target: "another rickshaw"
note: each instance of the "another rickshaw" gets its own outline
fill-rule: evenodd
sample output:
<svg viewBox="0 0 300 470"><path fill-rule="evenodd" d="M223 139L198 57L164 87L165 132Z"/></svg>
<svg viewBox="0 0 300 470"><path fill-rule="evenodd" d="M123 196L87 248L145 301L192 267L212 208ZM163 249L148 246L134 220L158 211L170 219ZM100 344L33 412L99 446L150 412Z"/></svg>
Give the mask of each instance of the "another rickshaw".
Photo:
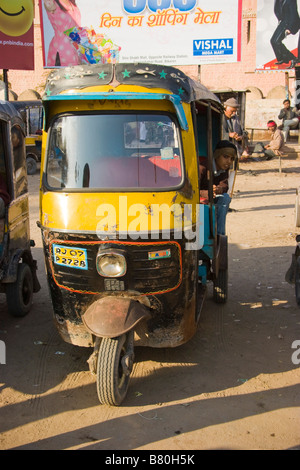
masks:
<svg viewBox="0 0 300 470"><path fill-rule="evenodd" d="M43 108L41 100L34 100L30 101L15 101L11 102L21 115L24 121L25 125L26 138L25 142L26 146L26 160L27 172L30 176L36 174L38 161L39 163L41 159L42 129L43 115Z"/></svg>
<svg viewBox="0 0 300 470"><path fill-rule="evenodd" d="M47 275L53 306L55 323L63 339L75 345L95 348L89 362L91 371L96 374L99 400L102 404L119 405L126 395L134 358L134 346L175 347L188 341L196 332L208 280L213 280L215 302L225 302L227 297L227 236L216 236L212 180L210 184L210 196L208 205L200 204L198 173L199 158L207 158L211 176L213 149L221 137L222 107L217 97L202 85L193 81L177 68L146 64L74 66L50 72L43 99L45 115L42 144L40 219Z"/></svg>
<svg viewBox="0 0 300 470"><path fill-rule="evenodd" d="M15 316L24 316L29 312L33 298L33 293L38 291L40 287L36 273L37 265L32 256L31 247L35 243L30 239L29 220L29 209L26 164L24 123L20 115L10 103L1 101L0 106L0 180L1 184L0 195L6 206L0 216L0 292L5 293L9 312Z"/></svg>

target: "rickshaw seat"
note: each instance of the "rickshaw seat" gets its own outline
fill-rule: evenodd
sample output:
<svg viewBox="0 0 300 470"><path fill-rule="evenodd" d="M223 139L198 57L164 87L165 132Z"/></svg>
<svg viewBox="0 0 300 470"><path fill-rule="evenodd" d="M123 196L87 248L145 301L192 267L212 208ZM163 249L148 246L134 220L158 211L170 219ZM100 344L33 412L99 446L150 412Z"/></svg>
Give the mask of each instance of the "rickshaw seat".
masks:
<svg viewBox="0 0 300 470"><path fill-rule="evenodd" d="M177 185L181 180L181 175L180 162L178 157L173 159L165 160L158 156L148 158L134 157L123 158L125 157L106 157L100 158L97 162L101 166L97 165L97 170L91 172L89 186L90 188L102 186L113 187L165 187ZM173 177L172 172L175 172ZM170 168L176 168L173 170Z"/></svg>

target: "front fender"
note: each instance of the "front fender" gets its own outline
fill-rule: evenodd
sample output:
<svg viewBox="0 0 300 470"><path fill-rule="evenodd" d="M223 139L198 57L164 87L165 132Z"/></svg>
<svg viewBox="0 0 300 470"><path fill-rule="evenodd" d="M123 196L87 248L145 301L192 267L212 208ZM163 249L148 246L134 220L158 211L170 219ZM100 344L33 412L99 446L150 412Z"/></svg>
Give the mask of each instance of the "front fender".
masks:
<svg viewBox="0 0 300 470"><path fill-rule="evenodd" d="M97 300L88 308L82 317L82 319L87 329L94 335L100 337L108 337L110 338L117 337L131 330L143 319L151 317L149 308L137 301L133 299L114 296L108 296Z"/></svg>

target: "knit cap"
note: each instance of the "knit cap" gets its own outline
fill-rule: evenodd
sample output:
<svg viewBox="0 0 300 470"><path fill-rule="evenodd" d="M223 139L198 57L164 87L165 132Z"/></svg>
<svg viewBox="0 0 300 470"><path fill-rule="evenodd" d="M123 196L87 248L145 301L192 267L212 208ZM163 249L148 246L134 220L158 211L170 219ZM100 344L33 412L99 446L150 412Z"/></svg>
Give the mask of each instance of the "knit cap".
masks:
<svg viewBox="0 0 300 470"><path fill-rule="evenodd" d="M237 154L237 150L235 145L229 141L225 140L221 140L217 144L213 155L215 159L219 157L221 155L228 155L234 158L236 158Z"/></svg>

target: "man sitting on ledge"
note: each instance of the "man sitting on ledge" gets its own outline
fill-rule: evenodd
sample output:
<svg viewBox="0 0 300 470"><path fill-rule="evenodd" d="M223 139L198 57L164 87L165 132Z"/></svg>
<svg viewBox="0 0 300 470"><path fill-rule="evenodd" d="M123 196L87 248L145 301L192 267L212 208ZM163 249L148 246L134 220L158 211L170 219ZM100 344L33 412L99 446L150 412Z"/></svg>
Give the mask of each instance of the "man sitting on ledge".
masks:
<svg viewBox="0 0 300 470"><path fill-rule="evenodd" d="M290 100L286 98L283 102L284 108L282 108L279 115L278 114L278 119L282 119L282 125L284 137L284 142L286 142L290 129L298 129L299 123L298 116L299 112L297 108L292 109L290 105Z"/></svg>
<svg viewBox="0 0 300 470"><path fill-rule="evenodd" d="M274 120L270 120L267 124L268 131L270 132L271 136L270 143L264 146L262 142L257 142L253 150L253 154L258 153L264 154L266 160L270 160L277 156L281 156L282 154L281 150L284 145L284 138L283 133L278 127Z"/></svg>

